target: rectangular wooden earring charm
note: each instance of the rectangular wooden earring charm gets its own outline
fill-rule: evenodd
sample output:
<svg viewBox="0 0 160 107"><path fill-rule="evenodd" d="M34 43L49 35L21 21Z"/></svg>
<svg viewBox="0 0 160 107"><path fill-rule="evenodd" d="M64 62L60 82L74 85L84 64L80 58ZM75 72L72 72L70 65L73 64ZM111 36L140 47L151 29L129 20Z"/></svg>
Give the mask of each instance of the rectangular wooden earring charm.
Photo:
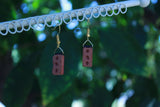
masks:
<svg viewBox="0 0 160 107"><path fill-rule="evenodd" d="M52 71L53 75L63 75L64 73L64 54L60 53L58 53L54 55L53 58L53 67Z"/></svg>
<svg viewBox="0 0 160 107"><path fill-rule="evenodd" d="M93 46L85 45L83 47L83 66L86 67L92 67L93 51Z"/></svg>

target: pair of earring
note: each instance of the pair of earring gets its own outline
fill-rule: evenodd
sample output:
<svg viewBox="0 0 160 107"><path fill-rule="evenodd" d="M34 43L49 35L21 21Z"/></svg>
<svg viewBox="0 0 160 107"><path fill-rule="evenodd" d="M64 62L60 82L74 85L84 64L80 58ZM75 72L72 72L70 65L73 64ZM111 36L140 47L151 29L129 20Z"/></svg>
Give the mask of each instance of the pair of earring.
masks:
<svg viewBox="0 0 160 107"><path fill-rule="evenodd" d="M53 58L53 67L52 71L53 75L63 75L64 73L64 52L62 48L60 47L60 43L61 43L59 38L60 30L60 25L59 27L59 31L56 37L57 37L57 48L55 50ZM87 39L83 44L83 60L82 58L83 62L83 66L86 67L92 67L92 63L93 51L93 45L89 38L90 38L90 32L89 25L88 26L87 35ZM88 24L89 24L89 20L88 19Z"/></svg>

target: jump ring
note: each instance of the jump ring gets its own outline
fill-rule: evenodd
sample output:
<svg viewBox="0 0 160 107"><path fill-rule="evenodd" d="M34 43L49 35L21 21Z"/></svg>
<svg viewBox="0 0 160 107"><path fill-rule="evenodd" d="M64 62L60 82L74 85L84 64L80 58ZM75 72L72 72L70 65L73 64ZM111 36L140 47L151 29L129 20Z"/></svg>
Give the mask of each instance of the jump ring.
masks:
<svg viewBox="0 0 160 107"><path fill-rule="evenodd" d="M21 21L19 21L19 23L21 26L21 30L18 30L18 28L17 28L17 32L20 33L24 30L23 25ZM17 21L17 23L18 23L18 22Z"/></svg>
<svg viewBox="0 0 160 107"><path fill-rule="evenodd" d="M0 29L0 34L4 36L8 34L8 28L9 30L8 25L8 24L5 25L6 31L4 34Z"/></svg>
<svg viewBox="0 0 160 107"><path fill-rule="evenodd" d="M106 7L102 7L101 7L99 12L102 17L105 17L107 14ZM105 12L105 14L102 14L102 9L104 8Z"/></svg>
<svg viewBox="0 0 160 107"><path fill-rule="evenodd" d="M121 11L119 11L123 14L125 14L127 11L127 6L125 4L120 4L120 9ZM125 11L122 11L122 5L124 6Z"/></svg>
<svg viewBox="0 0 160 107"><path fill-rule="evenodd" d="M45 21L44 17L47 17L45 16L41 16L43 17L39 17L37 21L37 26L41 27L39 28L44 28L45 26ZM42 19L42 23L40 23L40 19ZM42 26L39 25L42 24ZM44 24L43 25L43 23L44 23Z"/></svg>
<svg viewBox="0 0 160 107"><path fill-rule="evenodd" d="M114 12L112 11L114 11L112 7L108 7L107 6L106 11L108 16L113 16ZM108 9L110 8L112 12L111 14L108 13Z"/></svg>
<svg viewBox="0 0 160 107"><path fill-rule="evenodd" d="M25 31L29 31L30 29L30 23L28 19L24 20L22 20L22 24L24 32ZM28 26L27 30L24 25L24 24L25 20L27 22L29 26Z"/></svg>
<svg viewBox="0 0 160 107"><path fill-rule="evenodd" d="M84 17L84 12L80 11L79 11L75 14L77 15L77 20L81 22L82 21L83 21L85 17ZM79 13L81 12L83 15L82 16L83 18L81 20L79 17Z"/></svg>
<svg viewBox="0 0 160 107"><path fill-rule="evenodd" d="M70 15L68 14L64 14L63 17L63 22L66 24L68 24L72 22L72 18L70 13ZM68 23L65 19L65 16L69 16L69 21Z"/></svg>
<svg viewBox="0 0 160 107"><path fill-rule="evenodd" d="M15 23L12 22L8 24L8 29L9 33L14 34L17 32L17 28L15 24ZM9 25L13 25L13 27L14 31L12 32L9 27Z"/></svg>
<svg viewBox="0 0 160 107"><path fill-rule="evenodd" d="M119 8L117 5L114 5L112 6L114 15L118 15L120 13ZM118 11L117 13L114 11L115 9L116 6Z"/></svg>
<svg viewBox="0 0 160 107"><path fill-rule="evenodd" d="M45 25L48 27L52 27L53 25L53 16L49 16L51 15L47 16L46 15L45 21ZM47 21L48 18L52 19L51 20L51 24L48 24Z"/></svg>
<svg viewBox="0 0 160 107"><path fill-rule="evenodd" d="M93 10L94 9L89 8L91 9L86 9L84 13L85 13L85 18L87 19L91 19L92 18ZM90 11L90 17L87 17L87 13L86 15L87 10Z"/></svg>
<svg viewBox="0 0 160 107"><path fill-rule="evenodd" d="M54 26L60 26L62 23L62 16L58 15L56 15L53 20L53 22L54 20L56 25ZM56 19L55 21L56 17L59 17L60 18L60 22L58 23L56 23ZM58 18L57 19L58 21Z"/></svg>
<svg viewBox="0 0 160 107"><path fill-rule="evenodd" d="M36 17L34 18L32 18L30 19L29 24L30 28L34 29L36 28L32 26L31 22L34 21L36 22L32 24L37 24L37 20L35 18L38 18Z"/></svg>
<svg viewBox="0 0 160 107"><path fill-rule="evenodd" d="M97 7L93 8L93 12L92 11L93 14L94 19L95 18L98 18L100 15L100 8ZM96 10L97 10L98 15L96 16L94 13L93 13L94 11L94 9Z"/></svg>

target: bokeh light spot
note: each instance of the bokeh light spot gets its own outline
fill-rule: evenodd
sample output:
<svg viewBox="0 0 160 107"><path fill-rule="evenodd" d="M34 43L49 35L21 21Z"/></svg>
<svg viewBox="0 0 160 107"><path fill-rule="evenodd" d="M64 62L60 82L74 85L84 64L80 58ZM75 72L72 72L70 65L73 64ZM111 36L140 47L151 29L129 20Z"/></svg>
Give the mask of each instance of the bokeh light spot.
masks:
<svg viewBox="0 0 160 107"><path fill-rule="evenodd" d="M38 41L41 42L45 40L46 38L46 34L44 33L42 33L38 35Z"/></svg>

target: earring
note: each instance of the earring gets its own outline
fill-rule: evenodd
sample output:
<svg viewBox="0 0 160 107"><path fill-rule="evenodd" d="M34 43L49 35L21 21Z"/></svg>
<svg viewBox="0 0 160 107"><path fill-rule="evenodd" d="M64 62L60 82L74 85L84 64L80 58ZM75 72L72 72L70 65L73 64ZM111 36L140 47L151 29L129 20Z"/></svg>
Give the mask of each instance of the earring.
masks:
<svg viewBox="0 0 160 107"><path fill-rule="evenodd" d="M52 71L53 75L63 75L64 73L64 52L62 48L60 46L60 42L61 44L59 37L60 31L61 29L59 25L59 32L58 32L56 37L57 41L57 47L54 52L53 61L53 67Z"/></svg>
<svg viewBox="0 0 160 107"><path fill-rule="evenodd" d="M83 66L86 67L92 67L92 63L93 51L93 45L91 41L89 40L90 36L89 22L89 18L88 20L88 24L87 35L87 39L83 44Z"/></svg>

